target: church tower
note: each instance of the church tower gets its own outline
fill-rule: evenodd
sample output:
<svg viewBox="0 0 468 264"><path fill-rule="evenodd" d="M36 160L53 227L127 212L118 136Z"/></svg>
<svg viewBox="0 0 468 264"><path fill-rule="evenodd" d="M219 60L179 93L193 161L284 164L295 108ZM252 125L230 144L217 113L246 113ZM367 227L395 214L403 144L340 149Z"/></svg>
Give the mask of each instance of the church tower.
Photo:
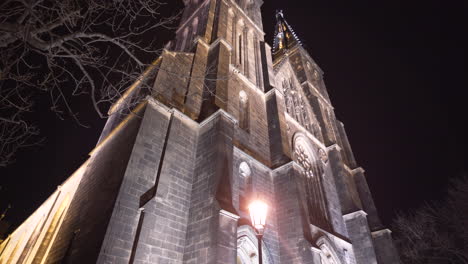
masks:
<svg viewBox="0 0 468 264"><path fill-rule="evenodd" d="M389 230L384 228L380 221L362 169L356 163L342 123L337 120L323 78L323 72L304 48L281 11L277 12L273 48L265 42L261 14L262 0L184 0L185 9L174 39L141 77L109 110L110 115L97 145L86 162L65 182L15 231L0 246L0 263L183 263L192 264L215 263L258 264L258 242L250 221L248 205L253 199L260 199L270 205L262 245L263 264L293 263L328 264L392 264L400 263Z"/></svg>

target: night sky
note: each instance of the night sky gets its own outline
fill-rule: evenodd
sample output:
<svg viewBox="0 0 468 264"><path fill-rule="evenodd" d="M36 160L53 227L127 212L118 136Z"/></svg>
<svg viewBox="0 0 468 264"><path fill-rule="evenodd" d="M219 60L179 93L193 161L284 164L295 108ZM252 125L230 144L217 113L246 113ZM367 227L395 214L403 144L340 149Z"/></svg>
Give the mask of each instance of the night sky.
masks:
<svg viewBox="0 0 468 264"><path fill-rule="evenodd" d="M285 17L314 59L325 72L325 81L337 116L344 124L357 161L364 169L380 215L384 223L388 226L398 211L406 212L415 208L427 201L441 199L444 195L449 179L466 175L467 163L465 130L467 97L463 91L468 88L464 79L466 52L464 48L461 16L467 6L448 6L435 1L370 0L337 2L328 0L304 0L272 1L266 0L262 10L267 42L272 43L275 9L283 9ZM99 119L93 111L88 97L73 98L72 102L82 121L91 128L81 127L70 118L61 121L49 110L50 106L47 95L38 99L36 107L37 112L32 116L40 128L45 141L41 146L20 151L15 164L0 170L0 210L10 202L13 206L6 218L17 226L40 205L55 189L62 182L84 162L97 141L105 120ZM171 34L163 33L159 37L161 45L171 39Z"/></svg>

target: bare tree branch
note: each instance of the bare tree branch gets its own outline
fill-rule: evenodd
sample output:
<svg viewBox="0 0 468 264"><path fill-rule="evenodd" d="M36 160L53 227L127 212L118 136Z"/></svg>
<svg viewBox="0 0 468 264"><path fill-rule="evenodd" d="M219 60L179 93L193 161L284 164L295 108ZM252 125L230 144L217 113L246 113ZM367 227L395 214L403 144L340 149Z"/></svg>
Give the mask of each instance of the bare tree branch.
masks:
<svg viewBox="0 0 468 264"><path fill-rule="evenodd" d="M468 212L466 209L468 205L468 177L452 181L448 196L444 201L437 203L429 203L407 214L401 214L396 217L393 228L395 240L398 249L403 263L439 264L454 263L468 264L468 221Z"/></svg>
<svg viewBox="0 0 468 264"><path fill-rule="evenodd" d="M39 131L26 117L28 113L36 111L34 101L45 93L50 96L51 110L61 117L66 114L81 123L70 101L71 96L88 95L96 112L103 118L107 117L105 110L123 95L126 89L139 78L161 51L155 39L161 29L173 27L180 14L175 14L165 17L161 15L161 7L166 3L156 0L87 1L77 0L4 0L0 4L0 166L6 166L14 160L14 154L21 148L37 144Z"/></svg>

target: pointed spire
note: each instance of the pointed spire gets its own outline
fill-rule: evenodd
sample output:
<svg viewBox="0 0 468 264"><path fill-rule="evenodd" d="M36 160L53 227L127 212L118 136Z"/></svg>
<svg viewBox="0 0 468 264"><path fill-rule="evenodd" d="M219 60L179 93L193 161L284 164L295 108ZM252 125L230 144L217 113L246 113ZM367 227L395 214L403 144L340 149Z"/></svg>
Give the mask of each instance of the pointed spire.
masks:
<svg viewBox="0 0 468 264"><path fill-rule="evenodd" d="M288 49L290 49L298 45L301 45L301 42L290 25L287 22L284 17L282 10L276 10L276 18L277 22L276 24L274 40L273 47L273 51L274 55L278 54L282 54Z"/></svg>

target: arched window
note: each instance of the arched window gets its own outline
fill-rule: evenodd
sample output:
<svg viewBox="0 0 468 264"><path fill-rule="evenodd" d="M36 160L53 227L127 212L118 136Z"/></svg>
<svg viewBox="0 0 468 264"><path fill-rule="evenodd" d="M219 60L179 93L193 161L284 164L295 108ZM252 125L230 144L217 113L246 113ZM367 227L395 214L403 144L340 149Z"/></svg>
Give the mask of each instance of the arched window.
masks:
<svg viewBox="0 0 468 264"><path fill-rule="evenodd" d="M242 47L243 49L243 38L242 34L238 34L238 64L240 65L244 64L242 62L243 57L242 55L243 51Z"/></svg>
<svg viewBox="0 0 468 264"><path fill-rule="evenodd" d="M244 36L244 31L245 29L243 20L239 20L236 27L236 43L237 41L236 54L237 56L236 61L239 66L239 70L240 70L243 72L240 66L244 64L243 62L244 58L244 44L245 40L243 34Z"/></svg>
<svg viewBox="0 0 468 264"><path fill-rule="evenodd" d="M234 24L235 26L234 16L234 12L232 7L228 9L228 13L227 28L229 29L231 29L227 31L231 33L227 36L227 38L230 42L231 46L233 46L235 49L234 41L235 35L235 31ZM232 60L231 63L233 62Z"/></svg>
<svg viewBox="0 0 468 264"><path fill-rule="evenodd" d="M252 69L251 64L255 66L255 62L251 60L255 60L255 56L254 58L255 53L251 53L254 49L254 33L252 28L245 27L244 33L244 37L245 39L243 45L244 43L244 74L247 78L251 80L255 77L255 72L250 72L256 68Z"/></svg>
<svg viewBox="0 0 468 264"><path fill-rule="evenodd" d="M239 208L247 213L248 209L248 205L253 191L252 176L252 172L250 167L247 162L244 161L240 163L239 168L239 175L241 176L239 179Z"/></svg>
<svg viewBox="0 0 468 264"><path fill-rule="evenodd" d="M321 160L315 150L311 146L308 139L303 134L299 134L294 137L293 145L294 159L301 167L302 180L304 181L306 206L309 216L309 218L312 224L317 225L323 228L329 228L330 226L324 190L323 187L323 180L324 172Z"/></svg>
<svg viewBox="0 0 468 264"><path fill-rule="evenodd" d="M239 127L244 130L248 131L249 129L249 100L246 92L244 91L240 91L239 96Z"/></svg>

